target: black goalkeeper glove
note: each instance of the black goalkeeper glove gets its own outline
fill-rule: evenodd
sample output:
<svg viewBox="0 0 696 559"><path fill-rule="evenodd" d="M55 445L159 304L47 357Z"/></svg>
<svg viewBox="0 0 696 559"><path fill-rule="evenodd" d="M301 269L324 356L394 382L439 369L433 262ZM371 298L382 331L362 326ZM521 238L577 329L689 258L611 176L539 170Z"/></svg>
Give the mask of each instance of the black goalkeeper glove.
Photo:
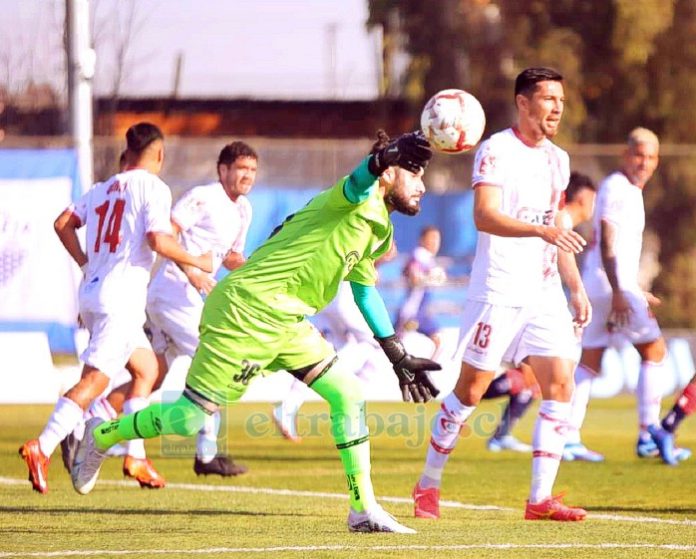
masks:
<svg viewBox="0 0 696 559"><path fill-rule="evenodd" d="M368 163L368 169L374 176L379 177L388 167L397 165L411 172L416 173L425 168L432 157L432 152L429 142L421 132L412 132L400 136L393 140L385 147L373 154Z"/></svg>
<svg viewBox="0 0 696 559"><path fill-rule="evenodd" d="M441 370L441 365L429 359L415 357L407 353L402 343L396 336L396 334L385 338L376 338L387 357L393 365L402 393L402 397L405 402L413 401L417 403L427 402L438 395L439 391L431 381L428 371Z"/></svg>

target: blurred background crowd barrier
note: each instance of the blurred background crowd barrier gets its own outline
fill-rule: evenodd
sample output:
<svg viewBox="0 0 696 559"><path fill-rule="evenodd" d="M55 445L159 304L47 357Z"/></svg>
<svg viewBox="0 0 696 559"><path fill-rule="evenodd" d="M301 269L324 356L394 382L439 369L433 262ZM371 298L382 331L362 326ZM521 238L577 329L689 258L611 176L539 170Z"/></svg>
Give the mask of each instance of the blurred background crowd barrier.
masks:
<svg viewBox="0 0 696 559"><path fill-rule="evenodd" d="M53 219L83 190L78 178L75 152L67 148L29 149L0 149L0 194L3 200L0 210L0 330L39 329L48 333L51 350L58 352L74 352L72 339L76 322L76 291L80 274L61 246L52 229ZM403 295L404 283L400 274L407 255L416 246L420 230L427 225L436 225L442 232L441 260L448 273L449 280L435 300L432 312L443 316L444 326L453 326L464 296L476 240L476 232L472 219L472 192L469 188L472 154L458 156L437 155L426 176L426 183L430 190L423 200L421 213L414 218L393 214L399 257L381 268L383 287L390 309L394 314ZM250 195L254 215L247 242L247 255L259 246L285 217L299 209L316 193L350 172L369 150L369 140L292 141L255 138L244 138L259 151L260 161L257 183ZM175 199L192 186L216 180L215 161L222 146L232 138L173 138L168 140L163 178L171 187ZM577 146L571 153L574 168L599 179L615 167L618 146ZM96 142L95 160L107 162L95 171L101 180L116 172L116 163L123 146L121 141L103 139ZM647 241L642 273L648 286L659 271L656 252L660 248ZM680 155L670 155L668 146L664 148L663 166Z"/></svg>
<svg viewBox="0 0 696 559"><path fill-rule="evenodd" d="M53 219L83 191L77 174L77 159L74 150L60 147L61 139L24 141L24 148L0 149L0 301L0 374L4 381L0 399L7 401L52 401L64 382L53 371L51 354L76 355L77 313L76 295L81 273L61 246L53 230ZM435 287L428 311L443 329L452 360L439 380L446 386L457 377L456 340L460 313L465 297L477 234L472 221L472 192L468 186L473 155L458 156L437 156L425 177L430 190L417 217L394 216L398 257L380 267L380 289L394 318L404 298L406 285L401 272L408 256L417 243L421 227L432 224L441 228L443 243L438 259L449 275L446 284ZM247 254L254 250L285 217L303 206L316 193L349 172L370 148L370 140L294 141L244 137L260 154L260 173L250 197L255 213L247 244ZM215 161L221 146L233 138L172 138L167 141L166 163L163 174L177 199L188 187L215 180ZM598 397L634 390L637 370L633 348L618 347L607 353L604 365L605 374L593 389ZM686 383L693 372L692 354L696 338L690 330L666 330L671 352L664 384L665 394ZM577 146L570 150L574 167L598 180L615 167L620 146ZM105 163L95 171L104 180L115 171L115 162L123 146L117 140L97 139L95 159ZM658 273L657 255L660 245L647 238L642 272L647 286ZM399 399L387 374L373 396L380 399ZM665 146L662 166L688 155L675 147ZM281 382L266 385L260 393L271 400L283 390ZM249 399L260 397L251 390Z"/></svg>

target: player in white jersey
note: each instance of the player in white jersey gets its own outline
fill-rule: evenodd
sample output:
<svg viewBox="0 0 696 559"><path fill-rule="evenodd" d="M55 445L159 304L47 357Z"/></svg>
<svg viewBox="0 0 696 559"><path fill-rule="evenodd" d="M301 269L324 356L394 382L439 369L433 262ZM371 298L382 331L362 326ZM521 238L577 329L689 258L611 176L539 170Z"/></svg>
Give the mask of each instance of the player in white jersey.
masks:
<svg viewBox="0 0 696 559"><path fill-rule="evenodd" d="M589 318L590 309L573 256L582 250L585 241L576 232L554 225L554 219L569 179L569 156L549 140L557 133L564 107L564 92L561 75L548 68L528 68L518 75L515 84L517 126L495 134L481 145L476 155L472 183L475 190L474 218L479 234L467 300L463 312L460 340L464 350L460 375L453 392L445 398L434 422L424 470L413 491L415 516L438 519L441 478L446 461L455 445L465 421L472 414L503 361L528 362L540 385L542 397L533 437L532 482L524 517L530 520L583 520L586 510L567 506L551 494L563 450L573 387L572 373L577 352L573 324L560 284L553 291L545 280L560 270L569 292L576 323L583 326Z"/></svg>
<svg viewBox="0 0 696 559"><path fill-rule="evenodd" d="M436 226L426 226L421 231L418 245L412 253L404 269L403 273L408 285L408 292L399 312L397 323L397 332L403 332L410 329L415 330L429 337L434 344L433 359L437 359L442 342L437 323L428 314L427 309L432 296L432 287L443 284L447 279L446 272L437 262L436 257L441 247L441 232Z"/></svg>
<svg viewBox="0 0 696 559"><path fill-rule="evenodd" d="M211 271L211 253L193 256L183 249L172 235L169 217L171 209L171 194L167 185L157 177L162 167L164 156L163 136L158 127L141 121L126 132L128 169L95 186L61 214L55 222L55 230L69 254L85 272L79 291L79 310L81 318L90 333L89 344L81 356L84 366L80 380L59 399L45 427L37 439L29 440L19 450L27 465L33 489L41 493L48 492L47 473L49 460L56 447L82 420L84 412L93 400L107 388L111 379L126 366L134 379L129 398L147 397L157 377L157 360L143 331L147 286L156 253L184 264ZM86 226L86 248L81 247L76 231L82 226Z"/></svg>
<svg viewBox="0 0 696 559"><path fill-rule="evenodd" d="M495 379L484 394L483 399L496 398L505 395L509 395L509 401L503 413L499 424L487 444L488 449L495 452L506 450L521 452L532 452L532 447L518 440L510 432L538 395L538 386L530 367L523 362L518 369L510 369ZM556 215L556 225L570 230L589 220L593 215L596 192L596 187L588 176L575 171L571 173L562 208ZM576 446L571 444L571 431L562 456L566 460L577 459L599 461L603 457L583 447L578 438ZM572 411L576 408L575 401L578 394L578 377L576 372L576 387L573 398ZM555 274L546 280L554 283L560 282L559 276ZM577 345L578 358L580 353L580 340L578 336ZM571 410L570 426L572 430L574 414ZM550 287L556 290L556 285ZM579 337L582 332L577 331Z"/></svg>
<svg viewBox="0 0 696 559"><path fill-rule="evenodd" d="M635 346L642 358L636 391L638 403L639 431L636 452L639 457L656 456L658 450L649 432L649 428L658 426L661 400L661 378L666 351L666 344L650 306L660 303L652 294L644 292L638 280L645 216L643 200L643 189L658 166L659 154L659 140L653 132L644 128L637 128L629 133L626 149L623 154L621 169L608 175L600 184L594 221L594 240L584 264L583 280L594 309L593 321L584 331L582 343L583 349L579 370L586 375L597 375L605 349L618 337L622 337Z"/></svg>
<svg viewBox="0 0 696 559"><path fill-rule="evenodd" d="M244 248L253 210L247 196L253 186L257 172L258 156L251 146L241 141L235 141L223 147L217 159L218 182L190 188L174 206L171 213L172 226L184 247L193 254L213 252L213 274L207 274L189 266L180 266L169 260L161 266L151 281L148 289L146 330L160 362L160 371L154 389L159 388L168 370L168 362L179 356L193 357L198 343L198 327L203 306L203 295L207 295L215 284L214 276L221 266L228 270L234 270L244 262ZM217 452L217 438L220 426L220 415L217 411L207 419L198 436L194 468L196 474L230 476L246 472L246 467L234 463L231 457ZM142 439L127 442L130 467L123 466L144 486L153 488L164 487L165 481L146 458ZM148 406L147 398L123 406L124 396L130 389L130 383L118 387L106 397L95 401L91 409L92 415L107 420L114 419L120 412L133 413Z"/></svg>

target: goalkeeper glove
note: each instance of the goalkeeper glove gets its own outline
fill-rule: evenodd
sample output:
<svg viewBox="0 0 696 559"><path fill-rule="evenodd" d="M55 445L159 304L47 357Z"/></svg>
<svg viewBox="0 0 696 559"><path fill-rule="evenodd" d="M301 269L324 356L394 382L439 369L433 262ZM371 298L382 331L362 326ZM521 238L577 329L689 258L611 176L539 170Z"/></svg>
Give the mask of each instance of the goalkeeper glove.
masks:
<svg viewBox="0 0 696 559"><path fill-rule="evenodd" d="M432 152L429 142L421 132L412 132L400 136L392 141L385 147L373 154L368 163L368 169L374 176L379 177L388 167L396 165L408 171L416 173L425 168L432 156Z"/></svg>
<svg viewBox="0 0 696 559"><path fill-rule="evenodd" d="M376 338L385 354L393 365L402 393L402 397L405 402L413 401L417 403L427 402L438 395L439 391L431 381L428 371L441 370L441 365L429 359L415 357L407 353L402 343L396 336L396 334L385 338Z"/></svg>

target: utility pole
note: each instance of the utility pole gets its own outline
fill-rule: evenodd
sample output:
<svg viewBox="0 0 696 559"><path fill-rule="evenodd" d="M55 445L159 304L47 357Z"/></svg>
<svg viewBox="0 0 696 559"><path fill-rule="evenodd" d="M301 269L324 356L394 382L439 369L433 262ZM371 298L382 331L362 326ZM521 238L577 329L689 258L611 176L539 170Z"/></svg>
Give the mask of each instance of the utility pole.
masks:
<svg viewBox="0 0 696 559"><path fill-rule="evenodd" d="M87 191L93 183L93 110L92 81L95 69L96 53L90 45L89 34L89 0L66 0L66 43L68 66L68 84L70 132L78 155L79 173L82 191Z"/></svg>

